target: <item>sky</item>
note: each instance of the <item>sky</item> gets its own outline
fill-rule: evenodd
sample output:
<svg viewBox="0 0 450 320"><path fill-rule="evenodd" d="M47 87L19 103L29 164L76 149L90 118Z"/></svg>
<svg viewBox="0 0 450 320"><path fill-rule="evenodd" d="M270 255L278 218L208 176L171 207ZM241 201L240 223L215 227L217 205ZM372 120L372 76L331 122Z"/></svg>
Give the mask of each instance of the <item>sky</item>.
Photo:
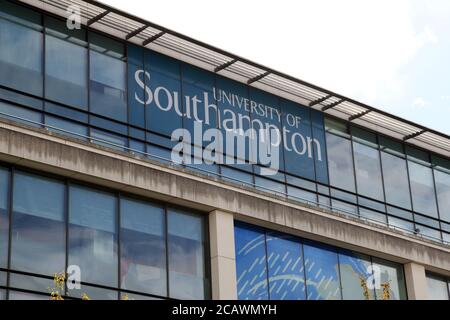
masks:
<svg viewBox="0 0 450 320"><path fill-rule="evenodd" d="M225 1L209 0L163 0L155 1L133 0L102 0L102 2L248 59L306 81L433 129L450 135L450 0L338 0L280 0L276 1L260 0L229 0Z"/></svg>

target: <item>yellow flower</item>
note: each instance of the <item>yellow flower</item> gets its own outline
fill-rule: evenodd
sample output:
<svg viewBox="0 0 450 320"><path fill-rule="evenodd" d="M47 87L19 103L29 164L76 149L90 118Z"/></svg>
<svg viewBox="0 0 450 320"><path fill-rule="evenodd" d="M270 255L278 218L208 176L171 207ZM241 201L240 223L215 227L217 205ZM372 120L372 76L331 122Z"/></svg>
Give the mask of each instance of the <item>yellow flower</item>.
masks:
<svg viewBox="0 0 450 320"><path fill-rule="evenodd" d="M82 298L82 300L91 300L89 297L86 293L83 293Z"/></svg>

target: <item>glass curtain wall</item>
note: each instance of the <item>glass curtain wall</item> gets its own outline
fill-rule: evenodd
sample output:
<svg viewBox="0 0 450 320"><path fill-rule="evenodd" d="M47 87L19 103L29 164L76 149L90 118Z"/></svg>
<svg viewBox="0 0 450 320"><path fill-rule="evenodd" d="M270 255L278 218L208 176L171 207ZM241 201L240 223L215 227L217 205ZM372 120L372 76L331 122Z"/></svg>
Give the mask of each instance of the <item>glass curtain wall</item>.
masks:
<svg viewBox="0 0 450 320"><path fill-rule="evenodd" d="M8 268L8 254L11 258L9 274L0 271L0 287L6 287L8 276L10 286L16 288L18 292L10 291L10 299L26 298L20 290L25 290L41 294L48 299L48 289L53 287L53 274L66 271L68 266L76 267L81 277L81 290L75 289L67 290L67 296L81 298L83 293L87 293L92 299L115 299L128 293L136 295L136 299L147 298L208 299L210 295L209 274L206 263L208 259L205 222L204 217L191 211L174 208L167 205L75 183L70 181L12 168L12 177L8 168L0 168L0 263L0 268ZM12 212L9 222L9 211L11 206ZM10 196L13 202L9 206ZM8 246L9 236L12 242Z"/></svg>
<svg viewBox="0 0 450 320"><path fill-rule="evenodd" d="M391 300L406 299L405 282L402 265L316 242L269 230L241 222L235 221L235 240L238 300L257 299L286 300L330 300L345 299L366 300L383 299L384 293L389 292ZM382 288L388 283L387 289Z"/></svg>

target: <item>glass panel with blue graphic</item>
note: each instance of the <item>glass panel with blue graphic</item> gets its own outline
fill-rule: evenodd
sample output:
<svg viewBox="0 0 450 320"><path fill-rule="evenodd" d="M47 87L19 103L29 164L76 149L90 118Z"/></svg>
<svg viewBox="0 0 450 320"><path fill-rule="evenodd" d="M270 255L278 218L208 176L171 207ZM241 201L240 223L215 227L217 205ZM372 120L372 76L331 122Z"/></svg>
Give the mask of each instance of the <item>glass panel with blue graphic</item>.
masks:
<svg viewBox="0 0 450 320"><path fill-rule="evenodd" d="M343 249L304 239L240 222L235 220L235 240L238 300L336 300L340 299L351 300L357 300L386 299L388 292L390 299L395 300L406 299L406 289L402 265Z"/></svg>

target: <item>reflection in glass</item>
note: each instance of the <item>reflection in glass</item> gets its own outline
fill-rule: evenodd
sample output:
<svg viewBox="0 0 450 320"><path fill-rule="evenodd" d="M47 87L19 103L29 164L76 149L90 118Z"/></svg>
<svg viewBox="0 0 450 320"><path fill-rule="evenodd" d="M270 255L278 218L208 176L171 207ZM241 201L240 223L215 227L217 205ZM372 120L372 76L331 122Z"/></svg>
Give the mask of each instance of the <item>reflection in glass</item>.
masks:
<svg viewBox="0 0 450 320"><path fill-rule="evenodd" d="M411 161L408 161L409 172L410 178L412 198L414 211L420 212L429 216L437 218L437 211L433 177L431 168L427 167Z"/></svg>
<svg viewBox="0 0 450 320"><path fill-rule="evenodd" d="M81 289L76 289L68 290L67 292L68 296L81 299L83 296L83 294L85 294L92 300L117 300L118 298L118 293L117 291L100 288L91 286L83 285L82 284Z"/></svg>
<svg viewBox="0 0 450 320"><path fill-rule="evenodd" d="M9 191L9 173L7 169L0 168L0 268L7 268L8 252L9 226L9 220L8 209L9 203L8 199Z"/></svg>
<svg viewBox="0 0 450 320"><path fill-rule="evenodd" d="M126 70L126 64L124 61L123 45L110 39L90 32L90 102L91 112L103 115L124 122L127 120Z"/></svg>
<svg viewBox="0 0 450 320"><path fill-rule="evenodd" d="M234 229L235 239L237 290L238 300L269 300L266 261L267 258L265 244L265 230L235 221L235 231Z"/></svg>
<svg viewBox="0 0 450 320"><path fill-rule="evenodd" d="M388 222L389 226L396 228L398 228L401 230L414 231L414 224L411 222L401 219L396 218L394 217L388 216Z"/></svg>
<svg viewBox="0 0 450 320"><path fill-rule="evenodd" d="M4 118L9 119L16 122L23 123L30 126L38 127L42 126L39 124L42 123L42 117L41 113L36 111L32 110L12 104L6 103L0 101L0 112L7 114L6 115L0 114L0 117ZM13 115L11 117L7 115Z"/></svg>
<svg viewBox="0 0 450 320"><path fill-rule="evenodd" d="M64 198L65 188L64 183L55 180L20 172L16 172L14 176L12 229L11 258L11 268L34 273L51 275L57 272L62 272L65 267L65 202Z"/></svg>
<svg viewBox="0 0 450 320"><path fill-rule="evenodd" d="M314 242L304 242L304 253L306 276L307 291L308 293L307 300L336 300L341 299L340 280L338 269L338 257L336 251L331 247Z"/></svg>
<svg viewBox="0 0 450 320"><path fill-rule="evenodd" d="M403 266L399 264L379 259L374 257L372 263L373 261L373 266L374 274L379 272L380 276L380 285L383 284L389 283L390 291L390 300L402 300L406 299L406 292L405 281L403 271ZM375 288L376 290L376 295L378 300L382 299L383 293L383 289L381 285L379 288Z"/></svg>
<svg viewBox="0 0 450 320"><path fill-rule="evenodd" d="M139 201L121 198L121 288L130 290L163 296L167 295L166 282L167 281L165 251L164 220L164 208Z"/></svg>
<svg viewBox="0 0 450 320"><path fill-rule="evenodd" d="M342 292L344 300L366 300L364 285L362 283L363 280L366 285L370 300L375 299L375 293L374 289L370 289L372 285L373 276L372 271L370 257L345 250L341 250L339 254L340 272L342 284Z"/></svg>
<svg viewBox="0 0 450 320"><path fill-rule="evenodd" d="M0 17L0 84L38 96L42 96L43 88L42 62L43 40L43 36L41 32L25 26L7 20ZM31 12L27 14L33 14L35 18L39 19L39 14ZM8 4L10 6L6 1L2 1L2 11L4 10L3 6ZM26 9L20 9L24 11L28 9Z"/></svg>
<svg viewBox="0 0 450 320"><path fill-rule="evenodd" d="M434 175L435 179L437 196L438 202L440 219L450 222L450 174L438 170L434 170Z"/></svg>
<svg viewBox="0 0 450 320"><path fill-rule="evenodd" d="M156 99L151 100L150 104L146 105L146 125L148 130L170 137L173 130L183 127L183 118L178 115L175 106L178 106L178 112L183 109L181 91L180 66L179 61L169 57L150 50L145 50L144 57L146 71L150 74L150 79L145 77L145 83L154 93L158 87L165 88L170 92L176 92L179 94L174 98L167 94L165 90L158 90L158 104L156 102ZM167 107L173 105L170 109ZM162 108L158 107L159 104Z"/></svg>
<svg viewBox="0 0 450 320"><path fill-rule="evenodd" d="M74 122L57 117L52 116L48 115L45 115L45 123L48 130L53 131L57 133L63 134L78 139L86 140L88 135L88 127L84 125ZM57 130L61 128L63 130Z"/></svg>
<svg viewBox="0 0 450 320"><path fill-rule="evenodd" d="M195 216L176 210L171 209L168 213L168 247L169 269L169 279L170 297L182 299L205 299L205 273L204 262L205 252L204 243L203 220L200 216Z"/></svg>
<svg viewBox="0 0 450 320"><path fill-rule="evenodd" d="M267 258L269 288L270 300L305 300L306 297L302 245L300 241L294 237L286 234L281 234L274 232L267 232L267 250L268 260Z"/></svg>
<svg viewBox="0 0 450 320"><path fill-rule="evenodd" d="M427 275L426 280L427 278L427 286L428 290L427 291L429 300L449 300L449 295L447 286L447 282L445 280L435 277Z"/></svg>
<svg viewBox="0 0 450 320"><path fill-rule="evenodd" d="M36 294L21 292L17 291L9 290L9 300L49 300L49 296L48 294L44 294L40 295L41 294Z"/></svg>
<svg viewBox="0 0 450 320"><path fill-rule="evenodd" d="M46 18L46 22L45 51L45 94L47 98L81 109L86 110L88 102L87 85L88 61L86 43L84 40L84 30L78 30L70 31L65 27L65 23L51 18Z"/></svg>
<svg viewBox="0 0 450 320"><path fill-rule="evenodd" d="M116 198L111 194L85 187L72 185L69 190L69 265L80 265L82 281L112 286L117 286L118 276L117 240L116 229Z"/></svg>
<svg viewBox="0 0 450 320"><path fill-rule="evenodd" d="M405 208L411 209L411 202L406 161L403 159L385 152L381 152L381 156L383 171L384 184L386 195L386 202L392 204Z"/></svg>
<svg viewBox="0 0 450 320"><path fill-rule="evenodd" d="M49 288L53 288L54 284L53 279L42 278L38 277L30 277L32 276L10 273L10 286L15 288L47 293Z"/></svg>
<svg viewBox="0 0 450 320"><path fill-rule="evenodd" d="M355 187L351 144L350 140L328 133L327 132L326 137L330 183L332 185L346 190L355 192Z"/></svg>
<svg viewBox="0 0 450 320"><path fill-rule="evenodd" d="M353 145L355 166L355 170L358 194L382 201L384 200L381 172L379 151L375 149L360 143L354 142Z"/></svg>

